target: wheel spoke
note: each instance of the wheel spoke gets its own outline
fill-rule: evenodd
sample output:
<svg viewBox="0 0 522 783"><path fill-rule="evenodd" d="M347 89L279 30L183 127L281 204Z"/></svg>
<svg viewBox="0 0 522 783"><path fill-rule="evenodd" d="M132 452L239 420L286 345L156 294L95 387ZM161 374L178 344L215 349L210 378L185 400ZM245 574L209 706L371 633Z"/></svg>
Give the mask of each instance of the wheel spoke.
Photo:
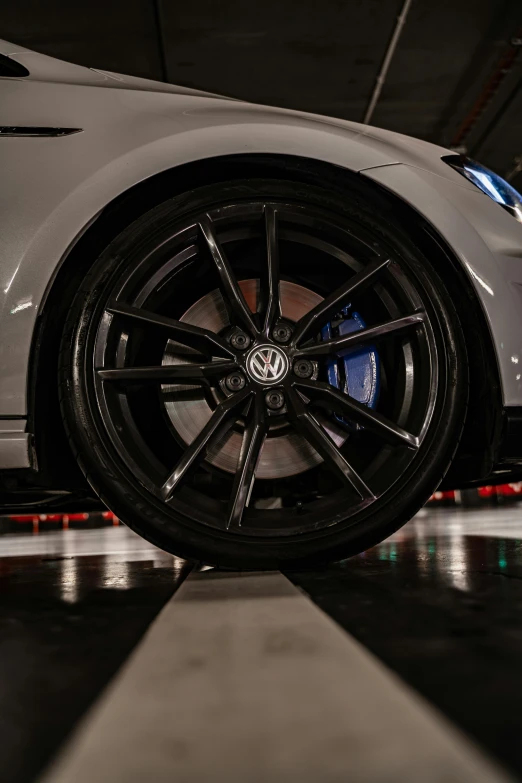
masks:
<svg viewBox="0 0 522 783"><path fill-rule="evenodd" d="M354 332L329 340L304 347L298 350L298 355L315 357L334 354L340 355L349 350L353 350L364 344L374 342L382 338L403 332L426 322L427 318L426 313L422 312L417 313Z"/></svg>
<svg viewBox="0 0 522 783"><path fill-rule="evenodd" d="M237 469L231 496L228 513L227 529L240 526L245 508L249 498L255 477L255 473L267 430L265 421L263 400L261 395L257 394L251 405L251 410L244 433Z"/></svg>
<svg viewBox="0 0 522 783"><path fill-rule="evenodd" d="M263 320L263 333L268 338L281 315L281 308L279 284L279 258L277 213L273 207L266 206L264 212L267 253L267 263L260 277L260 310Z"/></svg>
<svg viewBox="0 0 522 783"><path fill-rule="evenodd" d="M179 364L173 365L129 367L112 369L104 369L98 370L99 377L105 381L151 383L157 382L164 383L201 383L217 376L227 374L238 368L234 361L219 361L202 364Z"/></svg>
<svg viewBox="0 0 522 783"><path fill-rule="evenodd" d="M130 320L144 327L163 330L177 341L205 355L228 358L234 355L232 350L225 341L211 331L180 321L156 314L152 312L131 306L117 303L113 303L106 308L107 312Z"/></svg>
<svg viewBox="0 0 522 783"><path fill-rule="evenodd" d="M307 397L313 402L320 403L332 411L370 430L392 445L403 445L416 450L420 447L420 442L418 437L406 431L382 415L342 393L329 384L315 381L295 380L295 386L303 390Z"/></svg>
<svg viewBox="0 0 522 783"><path fill-rule="evenodd" d="M324 460L344 481L352 486L361 498L369 500L374 499L375 495L360 476L340 452L336 445L306 406L299 394L296 390L290 389L288 395L288 408L290 417L296 427Z"/></svg>
<svg viewBox="0 0 522 783"><path fill-rule="evenodd" d="M243 294L232 269L219 243L210 217L208 215L199 221L200 230L218 273L220 280L220 286L224 301L230 315L238 321L240 325L248 331L253 336L258 333L252 314L244 298Z"/></svg>
<svg viewBox="0 0 522 783"><path fill-rule="evenodd" d="M239 414L239 409L251 393L250 389L244 389L221 403L217 406L208 422L191 444L187 448L174 469L162 487L160 493L163 500L167 501L185 478L190 470L196 466L204 457L208 449L216 439L224 434L235 422Z"/></svg>
<svg viewBox="0 0 522 783"><path fill-rule="evenodd" d="M390 259L374 261L352 277L306 314L298 322L293 337L293 341L296 346L310 336L312 332L317 331L346 305L349 297L376 283L378 278L390 263Z"/></svg>

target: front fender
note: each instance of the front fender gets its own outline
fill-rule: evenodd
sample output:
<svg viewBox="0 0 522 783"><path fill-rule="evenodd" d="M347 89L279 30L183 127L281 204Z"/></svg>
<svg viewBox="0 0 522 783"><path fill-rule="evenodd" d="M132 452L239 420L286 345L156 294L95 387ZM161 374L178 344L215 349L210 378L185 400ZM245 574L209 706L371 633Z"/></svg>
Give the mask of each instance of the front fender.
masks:
<svg viewBox="0 0 522 783"><path fill-rule="evenodd" d="M0 324L2 339L0 350L0 416L24 416L27 412L27 374L35 323L55 276L68 252L94 217L118 196L149 177L187 163L221 156L258 153L299 156L329 163L355 172L407 161L462 179L439 159L444 150L406 137L333 119L241 103L218 98L135 90L66 83L33 81L0 79L0 125L81 128L79 133L58 138L0 137L0 169L3 185L0 198Z"/></svg>

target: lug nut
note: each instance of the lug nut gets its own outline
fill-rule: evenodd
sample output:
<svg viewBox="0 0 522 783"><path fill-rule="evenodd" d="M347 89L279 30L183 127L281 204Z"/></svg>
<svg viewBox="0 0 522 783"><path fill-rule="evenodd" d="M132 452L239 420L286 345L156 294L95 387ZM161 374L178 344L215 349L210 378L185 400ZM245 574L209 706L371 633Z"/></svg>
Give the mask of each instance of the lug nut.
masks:
<svg viewBox="0 0 522 783"><path fill-rule="evenodd" d="M228 389L233 392L236 392L244 388L246 381L245 377L239 372L234 372L229 375L225 380L225 384Z"/></svg>
<svg viewBox="0 0 522 783"><path fill-rule="evenodd" d="M237 329L232 335L230 339L231 346L239 350L244 350L248 348L251 341L249 336L245 333Z"/></svg>
<svg viewBox="0 0 522 783"><path fill-rule="evenodd" d="M285 402L284 396L282 392L278 390L273 390L265 393L265 402L267 406L270 410L279 410L284 406Z"/></svg>
<svg viewBox="0 0 522 783"><path fill-rule="evenodd" d="M301 359L296 361L293 367L294 374L301 378L308 378L312 376L314 372L314 366L312 362L305 359Z"/></svg>
<svg viewBox="0 0 522 783"><path fill-rule="evenodd" d="M286 343L290 338L292 333L292 329L288 324L284 323L280 323L273 329L272 336L275 341L281 343Z"/></svg>

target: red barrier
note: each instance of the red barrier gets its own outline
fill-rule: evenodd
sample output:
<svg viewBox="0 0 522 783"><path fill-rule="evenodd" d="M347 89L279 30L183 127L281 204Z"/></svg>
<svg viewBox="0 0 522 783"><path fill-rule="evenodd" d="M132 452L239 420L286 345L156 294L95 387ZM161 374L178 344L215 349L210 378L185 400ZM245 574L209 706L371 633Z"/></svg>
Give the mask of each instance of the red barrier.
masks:
<svg viewBox="0 0 522 783"><path fill-rule="evenodd" d="M119 518L109 511L90 513L85 512L61 514L32 514L12 515L8 516L10 520L17 523L28 523L32 524L34 533L38 533L40 528L40 523L61 523L63 530L68 530L71 522L84 522L88 520L92 521L97 519L112 522L113 526L118 526L120 523Z"/></svg>
<svg viewBox="0 0 522 783"><path fill-rule="evenodd" d="M485 502L494 502L499 499L508 498L518 498L522 499L522 482L514 483L496 486L486 485L475 490L477 498ZM433 494L428 502L433 503L451 503L458 505L462 504L460 491L438 491Z"/></svg>

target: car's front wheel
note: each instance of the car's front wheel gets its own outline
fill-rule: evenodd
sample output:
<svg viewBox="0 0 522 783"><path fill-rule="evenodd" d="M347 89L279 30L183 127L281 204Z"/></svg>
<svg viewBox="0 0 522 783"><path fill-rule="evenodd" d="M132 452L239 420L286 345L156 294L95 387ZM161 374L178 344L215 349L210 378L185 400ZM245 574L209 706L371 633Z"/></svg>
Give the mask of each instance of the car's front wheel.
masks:
<svg viewBox="0 0 522 783"><path fill-rule="evenodd" d="M383 539L411 517L435 490L450 462L462 430L467 394L466 361L458 318L444 285L430 262L409 239L406 229L391 224L366 186L335 190L283 181L255 179L200 188L167 201L131 224L98 258L72 305L64 332L60 366L61 403L67 429L81 468L94 489L119 517L148 540L180 556L229 567L252 568L292 567L343 558Z"/></svg>

